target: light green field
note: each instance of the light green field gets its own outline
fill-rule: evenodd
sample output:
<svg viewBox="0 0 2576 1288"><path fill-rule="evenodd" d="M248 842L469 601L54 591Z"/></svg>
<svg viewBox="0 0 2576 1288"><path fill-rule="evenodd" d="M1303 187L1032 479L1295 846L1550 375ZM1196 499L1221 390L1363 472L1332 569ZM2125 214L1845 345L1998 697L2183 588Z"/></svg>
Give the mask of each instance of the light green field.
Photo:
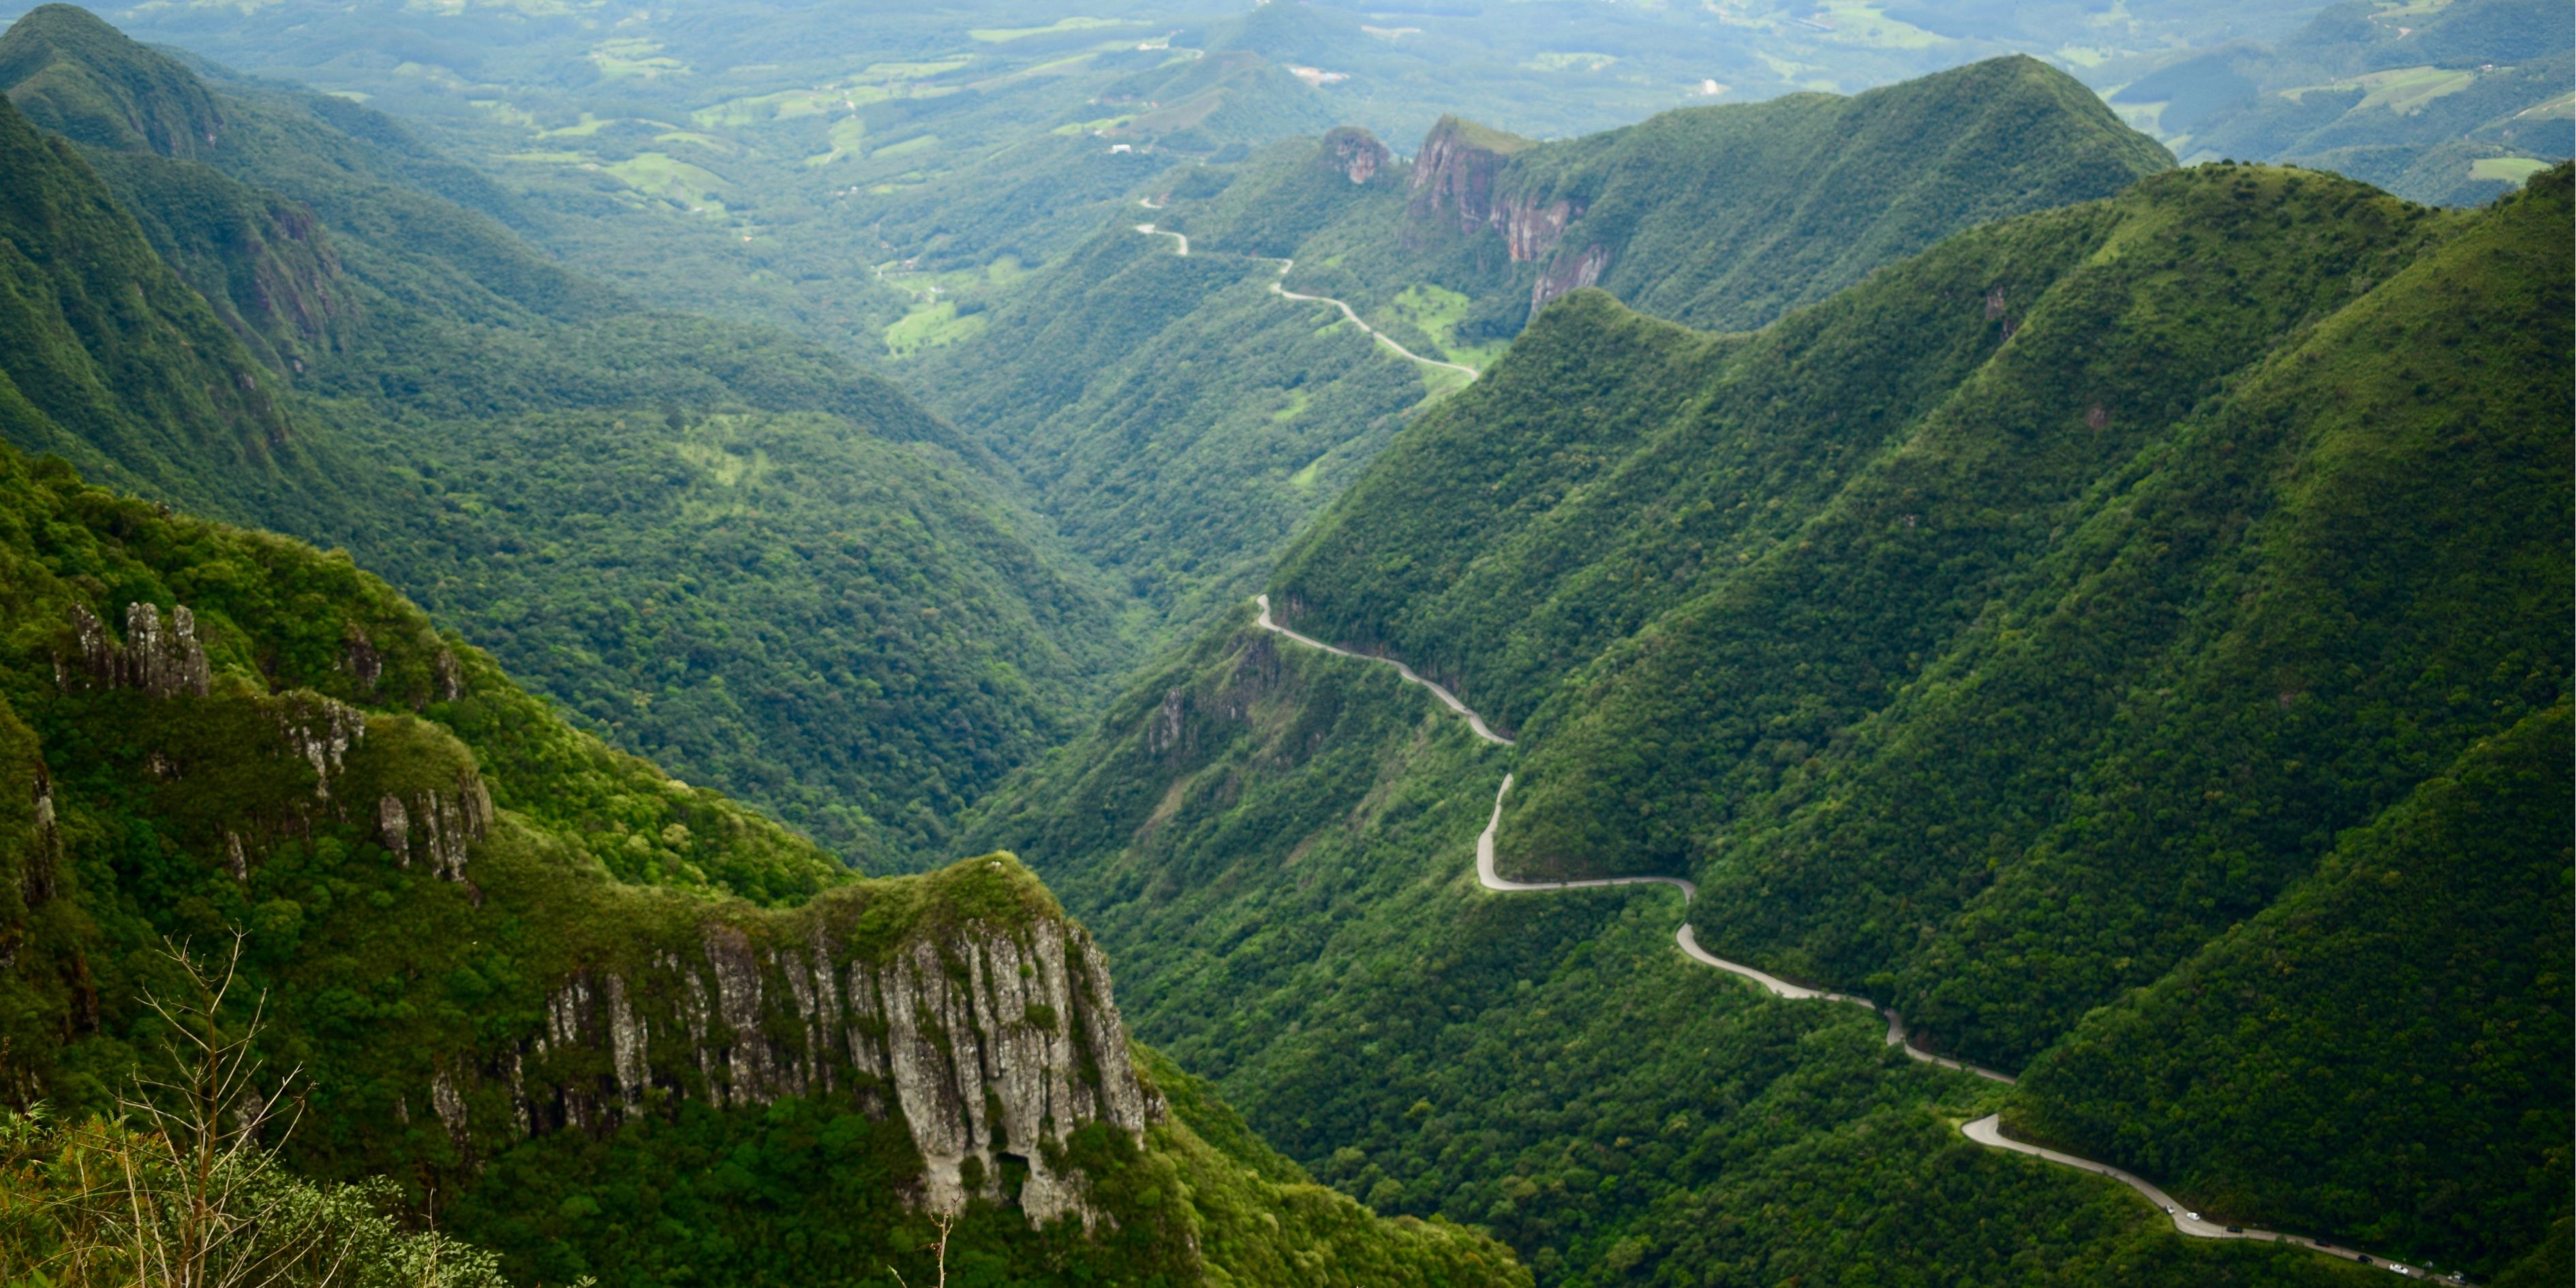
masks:
<svg viewBox="0 0 2576 1288"><path fill-rule="evenodd" d="M1456 329L1465 316L1471 302L1468 296L1429 283L1407 288L1389 304L1389 314L1431 336L1438 345L1442 357L1483 371L1508 348L1508 341L1480 346L1464 345L1457 340Z"/></svg>
<svg viewBox="0 0 2576 1288"><path fill-rule="evenodd" d="M865 126L863 120L855 116L835 122L827 132L831 146L828 151L804 158L803 164L809 168L817 168L858 152L865 135Z"/></svg>
<svg viewBox="0 0 2576 1288"><path fill-rule="evenodd" d="M912 155L936 149L938 142L937 135L923 134L875 150L868 155L873 159Z"/></svg>
<svg viewBox="0 0 2576 1288"><path fill-rule="evenodd" d="M2557 97L2515 114L2515 119L2552 119L2576 115L2576 92Z"/></svg>
<svg viewBox="0 0 2576 1288"><path fill-rule="evenodd" d="M682 130L675 130L655 136L655 141L669 143L685 143L700 146L724 155L734 155L739 149L731 142L712 135Z"/></svg>
<svg viewBox="0 0 2576 1288"><path fill-rule="evenodd" d="M947 60L916 62L885 62L872 64L863 70L862 75L872 80L888 83L926 79L963 68L971 63L972 59L962 57Z"/></svg>
<svg viewBox="0 0 2576 1288"><path fill-rule="evenodd" d="M837 111L845 111L893 97L893 90L885 85L858 83L826 90L798 89L726 100L691 113L693 122L709 128L734 128L822 115Z"/></svg>
<svg viewBox="0 0 2576 1288"><path fill-rule="evenodd" d="M1063 136L1078 136L1089 133L1104 133L1119 129L1136 119L1133 113L1064 124L1053 128L1050 133Z"/></svg>
<svg viewBox="0 0 2576 1288"><path fill-rule="evenodd" d="M1594 72L1603 71L1619 60L1617 56L1603 53L1583 52L1545 52L1537 55L1521 64L1529 69L1541 71L1555 71L1576 70Z"/></svg>
<svg viewBox="0 0 2576 1288"><path fill-rule="evenodd" d="M659 42L644 38L619 38L604 42L592 50L589 56L605 78L647 78L690 70L684 61L665 55Z"/></svg>
<svg viewBox="0 0 2576 1288"><path fill-rule="evenodd" d="M2470 178L2478 180L2499 180L2518 185L2525 183L2533 175L2549 169L2552 163L2538 159L2517 157L2480 158L2471 163Z"/></svg>
<svg viewBox="0 0 2576 1288"><path fill-rule="evenodd" d="M985 43L1005 43L1039 35L1114 27L1147 25L1139 22L1082 16L1062 18L1050 25L1041 27L969 29L970 39Z"/></svg>
<svg viewBox="0 0 2576 1288"><path fill-rule="evenodd" d="M1836 28L1834 35L1845 41L1881 48L1922 49L1950 43L1943 38L1885 15L1877 6L1852 0L1831 0L1819 9L1821 18Z"/></svg>
<svg viewBox="0 0 2576 1288"><path fill-rule="evenodd" d="M726 212L720 194L731 185L718 175L663 153L649 152L601 167L637 193L667 201L693 211L719 215Z"/></svg>
<svg viewBox="0 0 2576 1288"><path fill-rule="evenodd" d="M2354 107L2354 111L2382 107L2402 115L2413 115L2434 99L2463 90L2475 83L2478 73L2473 70L2421 66L2373 72L2345 80L2281 90L2282 96L2298 102L2308 93L2362 89L2365 95Z"/></svg>
<svg viewBox="0 0 2576 1288"><path fill-rule="evenodd" d="M959 318L954 301L941 300L930 304L918 305L886 329L883 340L890 355L897 358L907 358L923 350L967 339L981 332L988 323L989 314L979 313Z"/></svg>
<svg viewBox="0 0 2576 1288"><path fill-rule="evenodd" d="M1271 414L1270 419L1276 423L1283 423L1295 419L1306 411L1310 402L1309 394L1303 388L1290 391L1285 405ZM1314 468L1311 464L1307 469L1311 470Z"/></svg>
<svg viewBox="0 0 2576 1288"><path fill-rule="evenodd" d="M1319 482L1321 468L1328 456L1320 456L1292 474L1286 480L1290 488L1300 494L1310 494Z"/></svg>

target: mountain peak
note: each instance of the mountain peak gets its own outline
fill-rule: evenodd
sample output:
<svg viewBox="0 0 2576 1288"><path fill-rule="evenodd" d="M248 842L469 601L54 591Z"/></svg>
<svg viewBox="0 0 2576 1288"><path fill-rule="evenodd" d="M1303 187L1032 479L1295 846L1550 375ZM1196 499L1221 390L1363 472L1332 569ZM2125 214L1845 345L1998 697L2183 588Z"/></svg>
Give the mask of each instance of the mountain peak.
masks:
<svg viewBox="0 0 2576 1288"><path fill-rule="evenodd" d="M212 96L199 79L180 63L133 40L87 11L74 5L50 4L29 11L0 36L0 88L34 122L85 144L121 151L148 151L171 157L193 158L216 142L224 122Z"/></svg>

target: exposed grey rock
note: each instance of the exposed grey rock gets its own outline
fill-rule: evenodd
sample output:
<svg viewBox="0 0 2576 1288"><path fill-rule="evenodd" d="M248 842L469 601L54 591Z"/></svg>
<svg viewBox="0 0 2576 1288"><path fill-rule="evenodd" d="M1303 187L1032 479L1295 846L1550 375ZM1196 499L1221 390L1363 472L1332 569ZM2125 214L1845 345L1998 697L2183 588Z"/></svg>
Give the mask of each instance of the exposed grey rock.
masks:
<svg viewBox="0 0 2576 1288"><path fill-rule="evenodd" d="M629 1110L641 1106L644 1089L649 1085L648 1032L630 1004L625 981L620 975L610 974L607 979L608 1023L612 1065L621 1096Z"/></svg>
<svg viewBox="0 0 2576 1288"><path fill-rule="evenodd" d="M345 625L343 642L342 668L350 673L360 695L374 695L382 670L382 659L366 631L353 621Z"/></svg>
<svg viewBox="0 0 2576 1288"><path fill-rule="evenodd" d="M87 606L75 603L69 614L79 652L78 671L90 687L139 689L151 697L166 699L185 694L205 696L210 690L210 668L205 652L195 633L193 615L184 605L175 607L166 626L157 606L135 601L126 607L126 642L121 647L110 638L103 622ZM57 682L68 687L73 675L56 659Z"/></svg>
<svg viewBox="0 0 2576 1288"><path fill-rule="evenodd" d="M470 845L487 835L495 810L480 775L469 769L460 771L453 790L426 789L415 794L409 803L389 792L380 798L377 809L378 839L402 866L409 866L414 847L413 833L421 834L420 852L428 859L432 875L462 883Z"/></svg>
<svg viewBox="0 0 2576 1288"><path fill-rule="evenodd" d="M346 753L365 736L365 716L359 709L319 694L297 692L279 696L272 708L291 754L304 758L316 774L315 795L317 801L329 801L331 778L341 771Z"/></svg>
<svg viewBox="0 0 2576 1288"><path fill-rule="evenodd" d="M410 862L410 825L408 812L397 795L387 793L380 798L378 811L379 837L382 844L396 859L399 866L408 867Z"/></svg>
<svg viewBox="0 0 2576 1288"><path fill-rule="evenodd" d="M437 1116L447 1129L452 1141L461 1153L467 1150L469 1143L469 1123L466 1105L450 1071L442 1067L434 1072L431 1087L432 1106Z"/></svg>
<svg viewBox="0 0 2576 1288"><path fill-rule="evenodd" d="M541 1028L486 1069L507 1081L519 1131L602 1130L666 1102L647 1091L733 1108L756 1107L795 1095L844 1095L871 1118L901 1113L924 1163L917 1203L950 1214L972 1199L1017 1200L1030 1222L1098 1221L1085 1176L1063 1164L1061 1146L1068 1134L1094 1121L1137 1135L1164 1114L1137 1078L1100 949L1076 928L1050 917L1019 926L978 922L909 940L883 962L835 960L843 949L820 915L804 929L764 943L740 926L703 922L691 949L657 950L635 969L574 972L547 992ZM442 1073L447 1092L433 1088L432 1105L463 1109L454 1076ZM1006 1164L1025 1175L1015 1192L1005 1191Z"/></svg>
<svg viewBox="0 0 2576 1288"><path fill-rule="evenodd" d="M461 665L451 650L442 647L432 658L433 682L438 701L455 701L462 697L465 688Z"/></svg>

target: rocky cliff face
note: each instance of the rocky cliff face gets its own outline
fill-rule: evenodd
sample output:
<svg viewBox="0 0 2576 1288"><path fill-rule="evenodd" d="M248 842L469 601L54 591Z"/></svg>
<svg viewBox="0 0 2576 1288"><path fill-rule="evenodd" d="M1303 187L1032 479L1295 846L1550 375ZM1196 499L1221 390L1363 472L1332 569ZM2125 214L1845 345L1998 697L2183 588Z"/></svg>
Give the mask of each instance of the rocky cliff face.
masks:
<svg viewBox="0 0 2576 1288"><path fill-rule="evenodd" d="M570 1130L605 1132L633 1115L667 1113L681 1099L728 1107L758 1107L788 1096L849 1096L872 1119L900 1115L923 1159L913 1200L932 1212L956 1213L972 1198L1016 1203L1034 1225L1072 1218L1089 1227L1099 1219L1066 1139L1092 1123L1135 1137L1165 1114L1136 1074L1102 954L1086 933L1057 914L971 918L922 928L886 946L863 945L866 907L879 893L867 886L833 892L794 914L746 923L712 919L628 965L577 971L549 994L543 1031L439 1070L430 1103L468 1160L531 1134ZM999 856L968 862L990 869L961 878L999 885L1029 879L1016 862Z"/></svg>
<svg viewBox="0 0 2576 1288"><path fill-rule="evenodd" d="M1408 209L1409 222L1422 226L1452 225L1460 233L1472 233L1488 225L1493 215L1495 182L1509 153L1487 136L1491 134L1455 117L1442 117L1426 136L1415 158Z"/></svg>
<svg viewBox="0 0 2576 1288"><path fill-rule="evenodd" d="M1368 131L1360 127L1342 126L1325 134L1318 162L1326 169L1339 172L1354 185L1365 185L1392 164L1392 153Z"/></svg>
<svg viewBox="0 0 2576 1288"><path fill-rule="evenodd" d="M1609 249L1596 243L1570 258L1556 254L1569 226L1582 219L1587 206L1580 199L1527 187L1526 177L1515 183L1511 157L1531 146L1527 141L1445 117L1426 136L1414 167L1407 219L1419 238L1454 230L1470 236L1489 230L1502 238L1511 263L1544 263L1556 257L1541 273L1533 294L1533 309L1573 289L1596 283L1609 258Z"/></svg>
<svg viewBox="0 0 2576 1288"><path fill-rule="evenodd" d="M1569 292L1598 284L1611 259L1610 248L1596 242L1588 245L1580 253L1558 253L1541 272L1532 288L1531 311L1533 315L1552 300Z"/></svg>
<svg viewBox="0 0 2576 1288"><path fill-rule="evenodd" d="M208 659L196 635L193 614L184 606L176 606L166 621L154 604L130 602L125 613L125 642L121 645L110 636L103 621L85 605L75 605L70 613L76 656L55 655L54 669L58 686L104 689L135 689L162 700L184 694L207 695L210 678Z"/></svg>

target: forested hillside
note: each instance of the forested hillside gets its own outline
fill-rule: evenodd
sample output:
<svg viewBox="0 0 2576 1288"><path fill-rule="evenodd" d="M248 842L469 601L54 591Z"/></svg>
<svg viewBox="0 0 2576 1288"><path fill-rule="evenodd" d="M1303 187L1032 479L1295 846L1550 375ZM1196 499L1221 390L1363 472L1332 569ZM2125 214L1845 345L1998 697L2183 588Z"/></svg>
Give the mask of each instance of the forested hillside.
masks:
<svg viewBox="0 0 2576 1288"><path fill-rule="evenodd" d="M769 807L852 858L880 865L944 835L946 819L1027 755L1058 740L1118 655L1114 598L987 472L991 460L888 384L822 347L774 333L647 311L537 255L502 223L510 200L414 141L393 121L341 100L268 88L217 90L75 9L31 12L0 39L0 86L35 120L76 142L44 141L15 110L0 106L12 186L6 233L19 283L8 436L150 496L346 547L479 637L604 735Z"/></svg>
<svg viewBox="0 0 2576 1288"><path fill-rule="evenodd" d="M1597 284L1641 311L1700 327L1748 330L1860 280L1868 271L1980 222L2109 195L2172 163L2160 145L2124 125L2080 82L2032 58L1986 61L1847 97L1796 93L1758 104L1686 108L1659 114L1637 125L1558 142L1537 143L1450 117L1433 128L1416 150L1400 218L1388 207L1354 215L1306 239L1302 280L1377 308L1409 286L1430 283L1471 298L1462 336L1506 339L1552 298ZM1191 229L1217 248L1231 244L1223 228Z"/></svg>
<svg viewBox="0 0 2576 1288"><path fill-rule="evenodd" d="M1318 655L1248 628L1249 608L1137 682L1095 734L1016 782L969 836L1019 846L1116 953L1131 1021L1193 1068L1206 1069L1257 1130L1322 1177L1378 1209L1488 1225L1552 1284L1766 1284L1946 1266L1963 1282L2292 1285L2345 1282L2344 1271L2305 1252L2174 1239L2162 1216L2113 1183L1977 1148L1956 1127L2006 1103L1996 1084L1906 1060L1881 1044L1881 1023L1854 1008L1775 1000L1674 951L1680 901L1666 890L1496 896L1477 889L1473 842L1512 754L1475 741L1460 721L1384 668Z"/></svg>
<svg viewBox="0 0 2576 1288"><path fill-rule="evenodd" d="M1231 1113L1167 1062L1129 1049L1099 948L1008 855L974 859L929 876L859 881L810 844L706 788L692 788L563 724L476 651L339 555L160 511L0 446L0 603L12 625L0 663L0 763L17 788L0 800L0 1015L13 1103L43 1102L65 1123L112 1110L131 1073L170 1078L153 1053L162 1020L143 995L187 1003L188 977L156 944L180 942L220 970L238 933L240 974L209 1035L228 1041L259 1018L253 1101L292 1090L299 1112L283 1153L306 1176L391 1176L399 1205L494 1251L517 1282L689 1283L750 1273L769 1283L882 1284L948 1269L1001 1281L1403 1284L1528 1282L1491 1242L1448 1225L1380 1221L1247 1139ZM13 1255L52 1256L86 1236L13 1202L0 1236ZM11 1169L44 1124L10 1114ZM63 1202L88 1202L65 1170Z"/></svg>
<svg viewBox="0 0 2576 1288"><path fill-rule="evenodd" d="M1672 111L1625 130L1530 147L1462 122L1443 122L1408 165L1363 129L1274 145L1234 165L1172 175L1072 254L997 291L961 288L975 302L954 339L915 358L906 373L943 410L1019 467L1072 542L1177 623L1194 623L1247 588L1261 561L1364 466L1412 409L1463 381L1463 372L1410 361L1349 326L1330 304L1282 300L1274 287L1344 299L1373 327L1417 354L1477 369L1493 359L1534 307L1573 286L1601 282L1651 312L1733 326L1754 326L1977 221L2108 195L2171 161L2070 78L2028 59L2002 59L1849 98L1804 94L1761 105ZM1188 236L1182 257L1165 230Z"/></svg>
<svg viewBox="0 0 2576 1288"><path fill-rule="evenodd" d="M2565 781L2516 756L2547 744L2568 671L2569 176L2563 168L2489 211L2447 216L2314 172L2212 166L2153 178L2119 198L1976 229L1749 337L1695 334L1585 292L1550 309L1490 375L1411 426L1285 558L1270 593L1301 631L1409 660L1519 739L1499 840L1506 874L1664 872L1700 883L1690 919L1711 951L1892 1003L1921 1041L2032 1076L2006 1121L2074 1151L2141 1171L2214 1211L2492 1272L2539 1245L2564 1208L2568 1008L2550 944L2566 924ZM975 835L1024 848L1138 968L1141 1023L1251 1105L1255 1121L1319 1167L1336 1135L1386 1142L1368 1161L1426 1211L1492 1206L1528 1160L1452 1171L1461 1155L1359 1108L1368 1096L1320 1076L1289 1094L1278 1069L1350 1042L1450 1087L1490 1000L1411 1022L1319 1018L1324 997L1385 989L1393 1007L1440 996L1407 962L1460 949L1493 902L1466 885L1471 841L1503 766L1447 770L1424 738L1350 724L1378 703L1306 680L1267 700L1214 635L1194 665L1142 683L1094 736L1006 794ZM1561 1006L1515 994L1519 1074L1552 1089L1533 1053L1581 1050L1580 1026L1648 1004L1647 992L1610 990ZM1381 912L1399 879L1455 891L1456 912ZM2317 973L2343 936L2407 970ZM1583 934L1511 973L1534 984L1581 967ZM1476 1096L1459 1132L1525 1121L1497 1092ZM1276 959L1314 972L1265 990L1247 961ZM1572 1248L1562 1226L1520 1235L1524 1248ZM1668 895L1549 895L1640 906Z"/></svg>

